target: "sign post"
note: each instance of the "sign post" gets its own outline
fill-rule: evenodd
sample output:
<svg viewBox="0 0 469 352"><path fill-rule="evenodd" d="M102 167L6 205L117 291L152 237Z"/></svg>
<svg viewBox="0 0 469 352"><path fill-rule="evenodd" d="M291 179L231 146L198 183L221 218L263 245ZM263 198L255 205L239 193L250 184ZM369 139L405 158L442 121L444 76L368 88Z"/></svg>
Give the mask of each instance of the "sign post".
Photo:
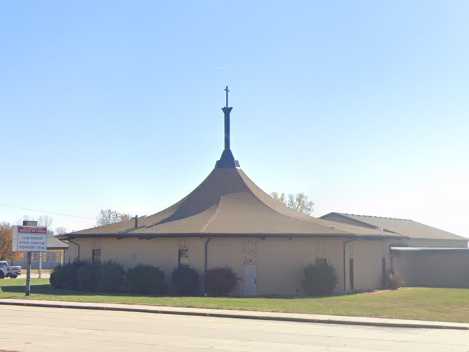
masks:
<svg viewBox="0 0 469 352"><path fill-rule="evenodd" d="M31 292L31 275L32 257L32 252L27 252L27 274L26 279L25 296L30 296Z"/></svg>
<svg viewBox="0 0 469 352"><path fill-rule="evenodd" d="M31 272L32 252L42 252L47 251L47 227L37 227L37 221L23 221L23 226L16 226L14 229L12 246L14 251L22 251L27 253L27 272L25 294L28 297L31 293Z"/></svg>

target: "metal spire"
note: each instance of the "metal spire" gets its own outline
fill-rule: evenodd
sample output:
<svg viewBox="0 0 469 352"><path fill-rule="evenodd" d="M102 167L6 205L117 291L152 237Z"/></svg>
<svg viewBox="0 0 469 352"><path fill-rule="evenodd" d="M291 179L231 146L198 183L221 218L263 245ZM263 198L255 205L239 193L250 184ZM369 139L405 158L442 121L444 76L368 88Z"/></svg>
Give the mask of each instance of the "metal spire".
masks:
<svg viewBox="0 0 469 352"><path fill-rule="evenodd" d="M225 95L226 105L222 110L224 113L224 134L225 146L225 150L230 150L230 113L232 109L233 108L228 106L228 99L230 90L229 89L227 85L224 90L225 91Z"/></svg>
<svg viewBox="0 0 469 352"><path fill-rule="evenodd" d="M225 92L225 107L221 108L224 113L224 150L220 159L216 162L216 167L221 168L226 168L239 167L239 163L235 160L230 148L230 114L233 107L229 107L229 93L230 91L227 85L224 90Z"/></svg>

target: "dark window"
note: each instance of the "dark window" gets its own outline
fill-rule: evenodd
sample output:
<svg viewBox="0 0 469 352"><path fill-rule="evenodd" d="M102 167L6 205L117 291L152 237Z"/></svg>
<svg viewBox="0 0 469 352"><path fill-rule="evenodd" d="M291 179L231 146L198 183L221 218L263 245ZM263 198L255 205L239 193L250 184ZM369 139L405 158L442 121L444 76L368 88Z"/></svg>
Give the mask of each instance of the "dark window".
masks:
<svg viewBox="0 0 469 352"><path fill-rule="evenodd" d="M352 258L350 258L349 263L349 271L350 287L353 292L354 289L354 259Z"/></svg>
<svg viewBox="0 0 469 352"><path fill-rule="evenodd" d="M93 249L92 252L92 256L91 260L93 264L100 263L101 263L101 249Z"/></svg>

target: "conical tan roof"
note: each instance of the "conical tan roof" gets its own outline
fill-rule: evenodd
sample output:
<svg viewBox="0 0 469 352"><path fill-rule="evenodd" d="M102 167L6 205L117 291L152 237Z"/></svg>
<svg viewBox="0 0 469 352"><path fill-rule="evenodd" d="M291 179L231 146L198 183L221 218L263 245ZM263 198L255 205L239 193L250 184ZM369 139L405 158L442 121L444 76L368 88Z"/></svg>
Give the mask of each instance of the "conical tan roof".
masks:
<svg viewBox="0 0 469 352"><path fill-rule="evenodd" d="M145 236L233 236L257 235L264 236L334 236L347 237L352 236L381 237L395 234L379 232L375 229L370 229L318 219L298 212L287 207L264 192L238 167L216 167L200 185L187 196L175 204L164 210L152 215L138 218L136 227L134 219L110 225L102 226L80 231L66 235L68 237L93 236L98 235Z"/></svg>
<svg viewBox="0 0 469 352"><path fill-rule="evenodd" d="M122 237L135 237L214 236L330 236L350 237L361 236L372 237L399 236L389 232L381 232L377 230L314 218L290 209L280 202L275 200L263 191L253 182L246 175L239 167L239 163L234 157L230 147L230 114L233 108L228 106L228 96L229 90L226 86L226 106L222 108L224 115L224 149L214 169L202 183L192 192L180 201L168 208L153 215L128 220L118 223L84 230L64 235L62 238L105 236Z"/></svg>

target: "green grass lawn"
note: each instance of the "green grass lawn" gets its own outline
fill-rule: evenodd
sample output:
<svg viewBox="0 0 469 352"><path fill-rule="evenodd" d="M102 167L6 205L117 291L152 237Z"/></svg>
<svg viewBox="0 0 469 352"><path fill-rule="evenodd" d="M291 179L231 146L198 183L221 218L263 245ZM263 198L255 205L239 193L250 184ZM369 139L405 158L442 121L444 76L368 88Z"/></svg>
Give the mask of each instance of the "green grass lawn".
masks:
<svg viewBox="0 0 469 352"><path fill-rule="evenodd" d="M118 294L114 295L90 293L52 289L49 285L47 280L34 279L31 299L40 300L54 300L84 302L138 304L168 306L210 308L299 313L308 313L338 315L394 318L427 320L469 323L469 289L423 288L402 288L396 291L384 291L318 298L224 298L202 297L159 297L124 295ZM0 281L0 298L24 298L24 279L5 279Z"/></svg>

